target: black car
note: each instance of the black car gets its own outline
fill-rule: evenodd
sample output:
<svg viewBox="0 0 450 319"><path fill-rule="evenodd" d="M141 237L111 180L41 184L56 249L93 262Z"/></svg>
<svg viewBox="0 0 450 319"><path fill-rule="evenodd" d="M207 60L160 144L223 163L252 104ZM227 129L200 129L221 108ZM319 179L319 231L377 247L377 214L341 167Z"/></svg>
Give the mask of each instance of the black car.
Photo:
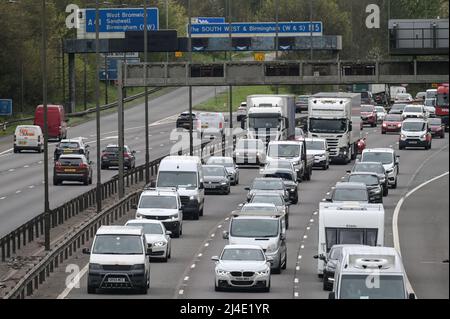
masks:
<svg viewBox="0 0 450 319"><path fill-rule="evenodd" d="M89 145L85 145L82 140L83 139L62 139L58 144L55 149L54 154L54 160L57 161L61 155L66 154L81 154L85 156L88 161L89 161Z"/></svg>
<svg viewBox="0 0 450 319"><path fill-rule="evenodd" d="M369 203L383 203L383 187L381 184L377 174L376 173L362 172L358 172L356 173L351 173L348 178L348 182L359 183L364 183L367 187L369 195Z"/></svg>
<svg viewBox="0 0 450 319"><path fill-rule="evenodd" d="M387 196L388 194L388 175L385 170L383 164L379 162L359 162L357 163L356 163L351 171L346 171L349 173L362 172L366 172L373 173L377 174L383 187L383 196Z"/></svg>
<svg viewBox="0 0 450 319"><path fill-rule="evenodd" d="M190 113L188 112L184 112L180 114L176 121L176 128L182 128L188 130L189 130L190 126ZM195 129L195 124L197 120L196 114L192 112L193 129Z"/></svg>
<svg viewBox="0 0 450 319"><path fill-rule="evenodd" d="M218 192L226 195L230 194L230 186L231 184L230 179L230 175L224 166L218 165L202 165L203 173L203 179L204 183L205 193Z"/></svg>
<svg viewBox="0 0 450 319"><path fill-rule="evenodd" d="M298 185L296 181L296 176L295 172L290 169L283 169L279 168L273 169L267 168L261 171L262 176L266 178L281 178L289 195L289 201L294 204L298 204Z"/></svg>
<svg viewBox="0 0 450 319"><path fill-rule="evenodd" d="M101 169L107 169L111 166L119 166L119 145L108 145L101 155ZM124 145L124 167L128 169L135 168L135 151L131 151L128 146Z"/></svg>
<svg viewBox="0 0 450 319"><path fill-rule="evenodd" d="M350 202L369 203L369 193L367 187L364 183L358 182L359 183L353 182L338 182L332 189L332 193L327 193L326 201L336 203L346 202Z"/></svg>
<svg viewBox="0 0 450 319"><path fill-rule="evenodd" d="M308 111L308 102L310 95L299 95L295 103L296 105L296 113L300 113L303 111Z"/></svg>

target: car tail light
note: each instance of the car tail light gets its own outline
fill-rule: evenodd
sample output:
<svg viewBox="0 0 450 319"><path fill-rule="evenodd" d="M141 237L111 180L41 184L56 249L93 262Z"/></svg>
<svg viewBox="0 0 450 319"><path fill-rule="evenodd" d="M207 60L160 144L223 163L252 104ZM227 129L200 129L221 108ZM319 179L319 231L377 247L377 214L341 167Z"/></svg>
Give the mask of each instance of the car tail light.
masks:
<svg viewBox="0 0 450 319"><path fill-rule="evenodd" d="M56 162L55 163L56 168L57 167L61 167L61 163L58 161Z"/></svg>
<svg viewBox="0 0 450 319"><path fill-rule="evenodd" d="M403 124L399 123L396 125L400 128L402 125Z"/></svg>
<svg viewBox="0 0 450 319"><path fill-rule="evenodd" d="M221 121L219 124L219 129L222 129L223 128L223 124Z"/></svg>
<svg viewBox="0 0 450 319"><path fill-rule="evenodd" d="M382 126L385 127L387 127L387 123L383 122Z"/></svg>
<svg viewBox="0 0 450 319"><path fill-rule="evenodd" d="M82 168L86 169L88 167L87 164L83 163L81 163L80 162L79 167Z"/></svg>
<svg viewBox="0 0 450 319"><path fill-rule="evenodd" d="M128 153L124 153L124 158L130 158L130 155Z"/></svg>

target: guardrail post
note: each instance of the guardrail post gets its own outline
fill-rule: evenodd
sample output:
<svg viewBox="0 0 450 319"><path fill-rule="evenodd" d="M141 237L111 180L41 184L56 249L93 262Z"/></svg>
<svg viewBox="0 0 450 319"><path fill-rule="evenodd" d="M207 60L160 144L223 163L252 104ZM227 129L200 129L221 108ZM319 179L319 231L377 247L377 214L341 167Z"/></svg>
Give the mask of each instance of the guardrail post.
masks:
<svg viewBox="0 0 450 319"><path fill-rule="evenodd" d="M28 243L34 240L33 228L34 226L32 222L31 222L28 227Z"/></svg>
<svg viewBox="0 0 450 319"><path fill-rule="evenodd" d="M6 255L5 242L3 238L1 241L1 259L3 263L6 259Z"/></svg>
<svg viewBox="0 0 450 319"><path fill-rule="evenodd" d="M12 245L12 254L15 254L16 252L16 245L15 240L16 238L15 233L14 231L11 235L12 239L11 237Z"/></svg>

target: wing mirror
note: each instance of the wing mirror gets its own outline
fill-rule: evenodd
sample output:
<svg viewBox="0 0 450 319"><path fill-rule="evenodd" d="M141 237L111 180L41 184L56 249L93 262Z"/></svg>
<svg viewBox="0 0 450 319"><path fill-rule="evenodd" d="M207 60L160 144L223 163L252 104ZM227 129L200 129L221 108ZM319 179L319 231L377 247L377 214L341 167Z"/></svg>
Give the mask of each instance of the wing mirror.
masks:
<svg viewBox="0 0 450 319"><path fill-rule="evenodd" d="M223 231L222 235L223 239L229 239L229 232L227 231Z"/></svg>
<svg viewBox="0 0 450 319"><path fill-rule="evenodd" d="M90 248L83 248L82 251L83 254L90 255L91 253Z"/></svg>
<svg viewBox="0 0 450 319"><path fill-rule="evenodd" d="M169 236L173 235L172 234L172 232L168 230L167 230L165 234Z"/></svg>
<svg viewBox="0 0 450 319"><path fill-rule="evenodd" d="M330 292L328 296L328 299L336 299L335 292Z"/></svg>
<svg viewBox="0 0 450 319"><path fill-rule="evenodd" d="M202 182L200 182L199 189L204 189L204 183Z"/></svg>
<svg viewBox="0 0 450 319"><path fill-rule="evenodd" d="M219 257L218 256L214 256L210 258L212 259L210 260L217 262L219 261Z"/></svg>
<svg viewBox="0 0 450 319"><path fill-rule="evenodd" d="M286 240L286 234L285 233L281 233L280 235L280 239L282 240Z"/></svg>
<svg viewBox="0 0 450 319"><path fill-rule="evenodd" d="M248 191L250 191L250 187L248 186L247 185L244 189Z"/></svg>
<svg viewBox="0 0 450 319"><path fill-rule="evenodd" d="M416 297L414 293L409 293L408 295L408 299L416 299Z"/></svg>
<svg viewBox="0 0 450 319"><path fill-rule="evenodd" d="M272 256L266 256L266 260L269 262L273 262L274 261L274 257Z"/></svg>

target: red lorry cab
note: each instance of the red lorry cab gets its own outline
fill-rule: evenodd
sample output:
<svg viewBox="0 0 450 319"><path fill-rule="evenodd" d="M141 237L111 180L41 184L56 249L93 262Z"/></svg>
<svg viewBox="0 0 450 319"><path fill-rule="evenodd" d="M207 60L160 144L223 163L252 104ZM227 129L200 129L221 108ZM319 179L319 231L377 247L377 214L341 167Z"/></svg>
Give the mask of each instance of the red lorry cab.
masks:
<svg viewBox="0 0 450 319"><path fill-rule="evenodd" d="M65 118L65 113L63 105L48 105L47 119L48 125L48 138L54 138L60 140L67 137L67 124ZM43 105L37 105L35 112L34 125L39 125L44 133L44 110Z"/></svg>

